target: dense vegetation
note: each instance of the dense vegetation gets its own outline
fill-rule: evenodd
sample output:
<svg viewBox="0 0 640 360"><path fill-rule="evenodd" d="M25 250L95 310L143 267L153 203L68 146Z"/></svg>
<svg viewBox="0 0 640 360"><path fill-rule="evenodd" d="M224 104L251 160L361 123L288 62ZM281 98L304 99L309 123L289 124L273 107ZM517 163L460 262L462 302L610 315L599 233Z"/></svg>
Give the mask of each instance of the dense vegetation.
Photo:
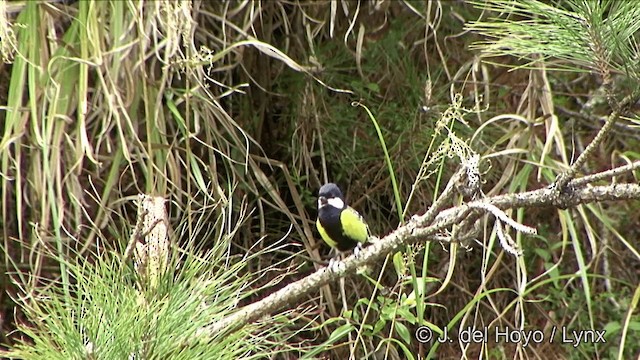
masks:
<svg viewBox="0 0 640 360"><path fill-rule="evenodd" d="M0 156L2 256L0 307L0 345L7 357L55 359L196 358L423 358L632 358L640 353L640 258L639 201L591 202L564 209L556 205L506 210L508 216L537 230L537 236L508 230L523 256L513 256L500 242L492 215L483 216L473 226L473 236L461 242L429 239L404 247L364 271L315 289L312 296L281 306L279 312L224 335L202 331L212 324L321 268L331 255L314 228L317 189L328 180L340 184L352 206L365 216L373 233L382 238L428 208L443 192L452 174L474 154L480 154L481 197L540 189L552 184L562 172L574 178L629 164L626 170L601 179L595 184L636 183L640 143L638 108L640 6L631 1L387 1L111 1L0 2L0 34L3 63L0 67ZM167 198L169 237L172 243L170 269L146 288L125 248L148 235L139 229L138 193ZM508 329L543 333L546 342L461 342L456 336L461 329ZM595 341L574 345L550 340L551 332L606 329L605 343ZM453 342L417 341L418 333L428 327L436 337L446 331L456 335ZM470 200L461 195L446 203L449 208Z"/></svg>

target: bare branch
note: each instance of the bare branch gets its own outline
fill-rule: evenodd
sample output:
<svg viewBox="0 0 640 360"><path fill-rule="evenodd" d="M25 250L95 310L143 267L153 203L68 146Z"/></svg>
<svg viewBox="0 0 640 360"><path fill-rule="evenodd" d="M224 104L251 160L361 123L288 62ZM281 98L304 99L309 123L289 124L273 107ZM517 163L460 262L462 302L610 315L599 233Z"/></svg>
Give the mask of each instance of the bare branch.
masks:
<svg viewBox="0 0 640 360"><path fill-rule="evenodd" d="M634 93L627 96L620 102L612 105L615 106L614 110L607 118L606 122L593 139L567 171L559 175L554 185L557 190L555 191L565 191L570 181L574 179L578 171L586 162L589 157L602 142L613 126L622 114L626 111L626 107L633 102L637 100L637 94Z"/></svg>
<svg viewBox="0 0 640 360"><path fill-rule="evenodd" d="M571 185L575 187L580 187L585 185L591 183L601 180L619 175L640 168L640 161L637 161L630 164L622 166L612 169L595 174L591 175L585 176L581 178L571 181Z"/></svg>
<svg viewBox="0 0 640 360"><path fill-rule="evenodd" d="M511 254L515 256L522 256L522 250L518 248L517 244L513 240L509 234L505 232L502 223L499 219L495 222L494 226L497 235L501 245L504 250Z"/></svg>
<svg viewBox="0 0 640 360"><path fill-rule="evenodd" d="M503 222L515 229L517 231L532 235L536 233L536 229L517 223L516 221L512 219L503 211L495 206L491 204L484 202L469 204L474 206L474 208L483 209L486 211L491 213L502 222Z"/></svg>
<svg viewBox="0 0 640 360"><path fill-rule="evenodd" d="M640 184L613 184L615 185L588 187L561 194L551 187L517 194L500 195L475 201L439 212L432 225L426 226L425 221L431 214L413 217L406 225L400 227L388 235L362 250L358 257L350 256L342 262L335 272L323 268L314 273L279 290L259 301L239 309L236 313L215 322L201 331L202 336L222 336L226 333L240 329L247 324L258 320L304 297L317 291L320 287L341 277L356 274L358 268L375 263L388 254L407 244L445 239L436 235L446 228L455 224L459 224L464 220L473 222L485 213L477 208L485 208L490 204L500 209L553 206L559 204L566 207L595 202L640 199Z"/></svg>

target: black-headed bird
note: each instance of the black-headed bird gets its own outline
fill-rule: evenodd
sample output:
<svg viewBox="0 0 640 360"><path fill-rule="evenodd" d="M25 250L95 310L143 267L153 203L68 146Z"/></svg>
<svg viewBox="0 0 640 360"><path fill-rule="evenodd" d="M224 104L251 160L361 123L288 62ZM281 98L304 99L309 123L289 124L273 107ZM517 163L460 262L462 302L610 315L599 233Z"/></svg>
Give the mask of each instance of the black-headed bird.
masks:
<svg viewBox="0 0 640 360"><path fill-rule="evenodd" d="M318 230L322 238L329 246L338 250L342 253L353 249L356 256L364 243L368 240L369 230L367 224L359 213L345 203L344 197L341 191L335 183L327 183L320 188L318 198L318 217L316 224Z"/></svg>

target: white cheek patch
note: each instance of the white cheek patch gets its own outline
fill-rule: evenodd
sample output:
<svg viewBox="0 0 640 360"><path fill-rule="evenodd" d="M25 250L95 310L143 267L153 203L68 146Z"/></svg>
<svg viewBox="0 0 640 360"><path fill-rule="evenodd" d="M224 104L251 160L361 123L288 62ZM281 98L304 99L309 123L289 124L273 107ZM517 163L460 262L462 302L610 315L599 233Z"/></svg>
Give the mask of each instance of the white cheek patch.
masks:
<svg viewBox="0 0 640 360"><path fill-rule="evenodd" d="M330 205L339 209L345 208L344 207L344 203L340 198L336 197L335 198L331 198L327 199L329 205Z"/></svg>

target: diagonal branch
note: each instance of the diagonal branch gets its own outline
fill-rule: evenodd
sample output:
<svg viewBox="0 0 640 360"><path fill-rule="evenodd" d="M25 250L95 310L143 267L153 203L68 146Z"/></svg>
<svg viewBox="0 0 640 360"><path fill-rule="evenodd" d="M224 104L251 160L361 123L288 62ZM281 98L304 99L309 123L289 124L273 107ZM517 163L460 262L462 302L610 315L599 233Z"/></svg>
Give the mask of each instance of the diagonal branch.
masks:
<svg viewBox="0 0 640 360"><path fill-rule="evenodd" d="M616 105L612 113L608 116L606 121L602 128L598 132L593 140L589 144L567 171L559 175L554 185L558 192L566 190L570 181L574 179L579 169L583 166L594 151L598 148L619 118L627 110L627 106L638 100L638 96L635 92L625 97L620 103L613 105Z"/></svg>
<svg viewBox="0 0 640 360"><path fill-rule="evenodd" d="M317 291L319 287L334 281L341 277L356 274L358 268L375 263L387 255L408 244L433 240L438 233L450 226L466 221L475 221L485 213L477 209L491 205L500 209L557 206L567 207L594 202L640 199L640 184L614 184L606 186L587 187L574 190L569 194L560 194L552 187L521 193L496 196L470 202L466 204L441 211L430 224L423 223L431 214L413 217L409 222L361 251L358 257L350 256L332 271L324 268L275 292L261 300L246 306L229 316L218 320L201 330L200 336L224 336L230 332L239 330L247 324L254 322L277 311L289 304L293 304L300 299Z"/></svg>

